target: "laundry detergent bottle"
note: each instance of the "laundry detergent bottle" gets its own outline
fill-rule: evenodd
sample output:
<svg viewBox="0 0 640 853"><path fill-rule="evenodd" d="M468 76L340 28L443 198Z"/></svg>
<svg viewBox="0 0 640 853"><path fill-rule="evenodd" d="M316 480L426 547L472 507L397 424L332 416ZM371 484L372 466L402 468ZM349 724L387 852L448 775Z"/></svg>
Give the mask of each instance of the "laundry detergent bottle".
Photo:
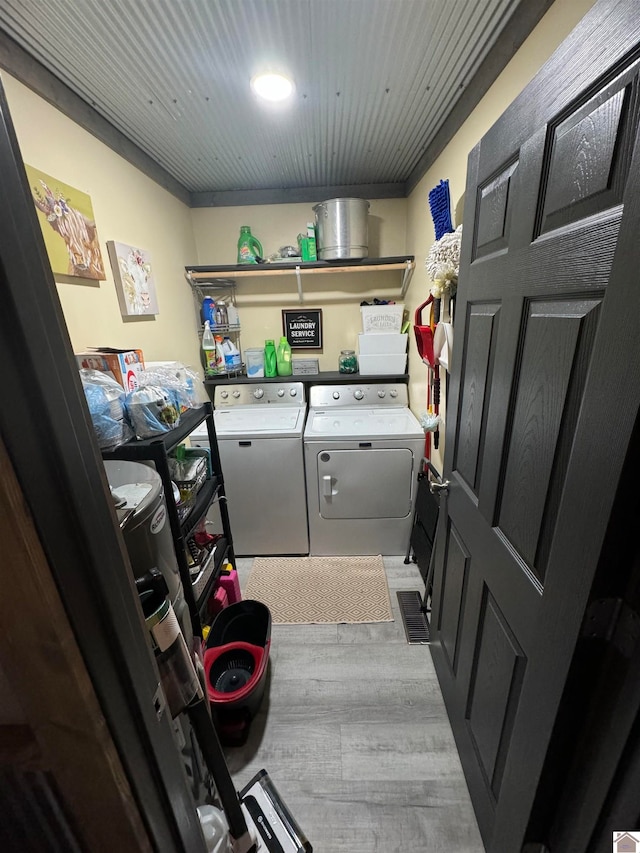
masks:
<svg viewBox="0 0 640 853"><path fill-rule="evenodd" d="M249 226L242 225L240 231L240 236L238 242L237 264L258 264L257 257L263 258L263 249L259 240L251 234L251 230Z"/></svg>
<svg viewBox="0 0 640 853"><path fill-rule="evenodd" d="M277 363L277 372L278 376L287 376L292 375L291 350L291 347L286 337L282 335L277 350L277 355L276 359Z"/></svg>
<svg viewBox="0 0 640 853"><path fill-rule="evenodd" d="M277 377L277 360L275 344L273 339L265 339L264 358L264 373L265 377Z"/></svg>

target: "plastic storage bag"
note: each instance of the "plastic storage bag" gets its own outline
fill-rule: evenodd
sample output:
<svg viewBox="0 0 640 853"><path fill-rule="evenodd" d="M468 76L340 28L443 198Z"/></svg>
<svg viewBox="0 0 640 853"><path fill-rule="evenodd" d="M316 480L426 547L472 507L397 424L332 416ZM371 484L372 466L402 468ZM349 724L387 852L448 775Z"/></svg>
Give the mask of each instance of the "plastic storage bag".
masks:
<svg viewBox="0 0 640 853"><path fill-rule="evenodd" d="M167 432L177 426L180 420L180 406L176 394L165 388L148 385L135 390L126 395L125 406L137 438L144 439Z"/></svg>
<svg viewBox="0 0 640 853"><path fill-rule="evenodd" d="M167 390L177 402L181 411L191 408L196 408L201 404L198 399L196 390L201 380L199 376L189 368L178 362L160 362L156 363L150 362L139 376L139 387L153 386Z"/></svg>
<svg viewBox="0 0 640 853"><path fill-rule="evenodd" d="M95 432L101 449L113 449L129 440L134 435L127 421L124 406L125 392L122 386L111 376L105 372L88 369L83 369L79 371Z"/></svg>

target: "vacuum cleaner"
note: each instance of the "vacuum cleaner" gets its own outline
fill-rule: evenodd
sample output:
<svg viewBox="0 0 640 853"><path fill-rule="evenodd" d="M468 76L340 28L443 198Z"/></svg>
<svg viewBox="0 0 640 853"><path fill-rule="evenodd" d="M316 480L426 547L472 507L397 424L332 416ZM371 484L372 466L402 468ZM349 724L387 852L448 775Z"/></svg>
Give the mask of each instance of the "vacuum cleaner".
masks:
<svg viewBox="0 0 640 853"><path fill-rule="evenodd" d="M215 784L221 809L211 805L199 806L198 811L208 853L312 853L312 847L281 798L265 770L261 770L240 793L236 791L211 715L210 706L170 601L165 579L156 569L136 581L146 624L151 636L165 693L172 716L183 712L187 714L201 750L203 758Z"/></svg>
<svg viewBox="0 0 640 853"><path fill-rule="evenodd" d="M214 806L206 805L197 808L207 847L208 853L269 853L312 853L312 848L306 837L288 810L265 770L261 770L238 795L242 812L248 827L248 836L237 839L233 838L224 812Z"/></svg>

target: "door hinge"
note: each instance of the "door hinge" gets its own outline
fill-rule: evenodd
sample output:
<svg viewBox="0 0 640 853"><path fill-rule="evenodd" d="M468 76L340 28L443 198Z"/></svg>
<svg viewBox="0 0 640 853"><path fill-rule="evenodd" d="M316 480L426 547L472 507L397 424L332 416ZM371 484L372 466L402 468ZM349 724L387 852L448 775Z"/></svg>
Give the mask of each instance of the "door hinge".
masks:
<svg viewBox="0 0 640 853"><path fill-rule="evenodd" d="M593 600L587 610L584 620L581 637L586 638L600 639L612 645L624 658L630 659L640 638L640 615L621 598L608 598Z"/></svg>

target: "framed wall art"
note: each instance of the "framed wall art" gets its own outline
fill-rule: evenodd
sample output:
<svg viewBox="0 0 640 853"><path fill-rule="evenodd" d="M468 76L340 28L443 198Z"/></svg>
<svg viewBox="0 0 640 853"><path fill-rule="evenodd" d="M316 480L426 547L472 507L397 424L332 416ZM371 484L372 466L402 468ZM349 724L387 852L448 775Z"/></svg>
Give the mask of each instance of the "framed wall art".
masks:
<svg viewBox="0 0 640 853"><path fill-rule="evenodd" d="M131 316L158 315L159 311L150 253L141 249L122 243L114 241L107 241L107 246L122 317Z"/></svg>
<svg viewBox="0 0 640 853"><path fill-rule="evenodd" d="M282 310L283 322L283 333L286 337L292 349L304 349L317 350L322 349L322 309L307 309L303 310Z"/></svg>
<svg viewBox="0 0 640 853"><path fill-rule="evenodd" d="M96 280L105 280L106 276L90 196L26 164L25 167L53 274Z"/></svg>

